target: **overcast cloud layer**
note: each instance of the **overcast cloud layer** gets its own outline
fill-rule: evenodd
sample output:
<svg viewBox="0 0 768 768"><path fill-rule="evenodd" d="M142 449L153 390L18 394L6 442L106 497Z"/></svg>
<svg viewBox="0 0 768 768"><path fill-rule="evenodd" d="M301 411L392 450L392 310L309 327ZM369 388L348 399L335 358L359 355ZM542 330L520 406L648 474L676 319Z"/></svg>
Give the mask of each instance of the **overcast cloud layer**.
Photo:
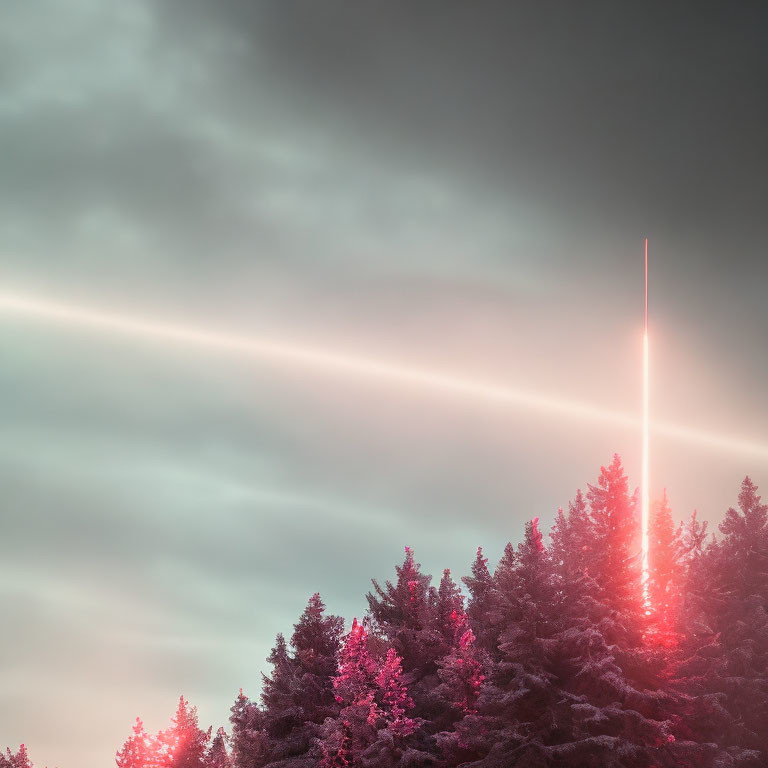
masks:
<svg viewBox="0 0 768 768"><path fill-rule="evenodd" d="M628 411L639 409L642 237L651 237L653 417L766 442L768 387L765 212L768 208L768 10L759 4L485 3L190 2L52 2L5 4L0 34L0 288L247 335L287 338L469 375ZM255 697L275 633L289 629L316 589L335 613L361 616L369 577L387 578L409 544L429 572L466 573L479 543L495 562L507 540L518 541L525 520L538 514L545 523L619 451L635 484L639 481L637 433L362 382L0 315L0 484L0 637L0 745L26 743L36 764L72 768L107 768L138 714L153 731L165 726L181 692L199 706L203 724L222 725L239 686ZM768 488L766 461L658 438L653 444L653 491L667 487L676 513L718 521L746 473Z"/></svg>

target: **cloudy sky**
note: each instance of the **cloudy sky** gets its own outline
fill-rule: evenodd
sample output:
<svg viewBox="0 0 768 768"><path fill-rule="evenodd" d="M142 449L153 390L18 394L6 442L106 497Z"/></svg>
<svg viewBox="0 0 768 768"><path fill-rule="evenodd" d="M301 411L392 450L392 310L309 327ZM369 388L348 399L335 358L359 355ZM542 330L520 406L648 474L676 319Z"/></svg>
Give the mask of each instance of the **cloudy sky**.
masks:
<svg viewBox="0 0 768 768"><path fill-rule="evenodd" d="M278 340L453 374L610 410L639 412L642 238L650 236L653 420L767 444L768 332L766 221L768 206L768 11L761 4L497 3L178 2L45 1L4 5L0 37L0 292L263 340ZM223 725L239 686L255 697L274 635L290 627L316 589L335 613L361 616L370 577L387 578L409 544L429 572L465 574L480 543L495 563L506 540L518 540L525 520L538 514L545 524L617 451L638 484L639 437L635 428L294 365L0 311L0 484L0 744L28 743L35 764L73 768L107 768L138 714L152 730L165 727L180 693L199 706L203 724ZM656 433L652 447L653 492L666 487L678 518L694 509L716 524L746 474L768 487L767 452L729 449Z"/></svg>

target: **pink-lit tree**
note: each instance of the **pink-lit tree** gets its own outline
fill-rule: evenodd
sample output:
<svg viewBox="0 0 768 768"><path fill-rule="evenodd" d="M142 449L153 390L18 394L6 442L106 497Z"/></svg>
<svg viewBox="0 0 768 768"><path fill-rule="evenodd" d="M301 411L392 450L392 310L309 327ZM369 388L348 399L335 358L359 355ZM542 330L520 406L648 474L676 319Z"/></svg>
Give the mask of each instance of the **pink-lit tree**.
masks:
<svg viewBox="0 0 768 768"><path fill-rule="evenodd" d="M21 744L17 752L13 753L10 748L6 748L6 754L4 755L0 751L0 768L33 768L33 765L28 756L27 750L25 745Z"/></svg>
<svg viewBox="0 0 768 768"><path fill-rule="evenodd" d="M380 714L375 698L377 666L367 647L368 634L364 626L355 618L350 631L346 637L339 657L338 672L333 681L333 687L340 710L338 718L326 720L319 743L324 767L350 764L346 761L355 759L376 739L376 724Z"/></svg>
<svg viewBox="0 0 768 768"><path fill-rule="evenodd" d="M116 756L117 768L154 768L161 765L160 746L156 738L146 732L142 720L137 717L133 729L133 735L127 740Z"/></svg>
<svg viewBox="0 0 768 768"><path fill-rule="evenodd" d="M596 485L589 485L588 496L592 525L592 535L597 546L589 548L587 562L588 571L595 579L599 592L596 597L623 616L638 617L642 610L642 598L639 550L639 517L636 498L629 494L628 481L618 454L614 454L611 465L602 467ZM624 621L622 630L640 632L640 627L632 627Z"/></svg>
<svg viewBox="0 0 768 768"><path fill-rule="evenodd" d="M326 720L320 742L321 764L326 768L339 765L358 765L364 754L370 759L372 754L384 751L396 752L404 738L410 735L417 729L419 722L408 715L413 703L403 682L401 659L391 647L382 660L376 661L368 649L368 631L355 619L340 654L338 673L334 681L337 702L341 708L338 718Z"/></svg>
<svg viewBox="0 0 768 768"><path fill-rule="evenodd" d="M418 722L406 714L415 706L402 680L402 660L393 649L389 649L385 658L380 665L375 680L378 689L376 697L379 702L378 711L385 724L386 729L395 737L403 737L408 736L414 732L418 726Z"/></svg>
<svg viewBox="0 0 768 768"><path fill-rule="evenodd" d="M649 528L649 571L648 588L653 636L657 641L669 644L676 642L674 631L680 606L683 571L683 562L682 526L675 526L665 489L662 499L654 503L651 508Z"/></svg>
<svg viewBox="0 0 768 768"><path fill-rule="evenodd" d="M457 647L440 662L439 676L443 684L441 695L445 696L453 708L461 715L474 714L477 710L477 703L482 684L485 679L485 653L477 647L473 631L468 626L461 634Z"/></svg>
<svg viewBox="0 0 768 768"><path fill-rule="evenodd" d="M197 708L190 705L188 701L181 695L172 723L171 728L160 733L158 737L165 765L169 768L204 768L206 749L211 736L211 727L203 731L198 724Z"/></svg>

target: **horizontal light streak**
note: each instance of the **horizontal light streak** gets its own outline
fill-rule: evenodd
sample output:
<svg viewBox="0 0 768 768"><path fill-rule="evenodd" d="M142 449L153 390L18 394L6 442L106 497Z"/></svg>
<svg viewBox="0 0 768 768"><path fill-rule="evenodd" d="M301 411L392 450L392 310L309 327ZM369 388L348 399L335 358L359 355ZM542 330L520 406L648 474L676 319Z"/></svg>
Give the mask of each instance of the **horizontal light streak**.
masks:
<svg viewBox="0 0 768 768"><path fill-rule="evenodd" d="M641 421L635 414L607 409L595 404L514 388L503 384L445 371L417 367L388 360L293 342L212 331L199 327L134 316L9 292L0 292L0 312L12 316L50 322L90 331L115 334L201 348L249 358L282 367L303 367L326 373L382 382L388 385L437 392L458 398L605 424L625 428L641 430ZM651 428L656 434L684 442L750 455L768 460L768 445L670 423L654 423Z"/></svg>

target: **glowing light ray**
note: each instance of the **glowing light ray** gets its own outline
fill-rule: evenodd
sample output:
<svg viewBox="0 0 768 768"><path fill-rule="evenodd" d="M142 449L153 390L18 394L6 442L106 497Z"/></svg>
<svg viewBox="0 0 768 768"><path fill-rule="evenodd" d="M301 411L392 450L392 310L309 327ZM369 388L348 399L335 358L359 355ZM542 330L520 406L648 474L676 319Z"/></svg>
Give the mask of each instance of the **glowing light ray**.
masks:
<svg viewBox="0 0 768 768"><path fill-rule="evenodd" d="M502 384L443 371L421 368L335 350L312 347L295 342L270 340L210 331L200 328L77 306L14 293L0 292L0 312L9 315L57 323L94 332L112 333L159 342L169 342L257 360L285 367L304 367L330 375L343 375L442 394L480 403L497 404L635 430L643 428L635 413L606 409L594 404L514 388ZM652 432L680 441L710 448L749 455L768 461L768 445L675 424L655 423Z"/></svg>
<svg viewBox="0 0 768 768"><path fill-rule="evenodd" d="M641 523L642 579L643 599L647 612L650 607L649 584L649 513L650 506L649 493L649 349L648 326L648 239L645 238L645 273L643 359L642 441L641 510Z"/></svg>
<svg viewBox="0 0 768 768"><path fill-rule="evenodd" d="M637 420L632 414L608 410L595 405L539 394L445 372L434 371L377 359L283 341L277 342L242 336L207 331L200 328L147 320L115 313L99 311L16 295L0 294L0 311L50 320L96 330L111 331L126 335L174 342L242 355L278 364L309 367L330 372L378 380L494 402L507 403L543 411L636 428Z"/></svg>

